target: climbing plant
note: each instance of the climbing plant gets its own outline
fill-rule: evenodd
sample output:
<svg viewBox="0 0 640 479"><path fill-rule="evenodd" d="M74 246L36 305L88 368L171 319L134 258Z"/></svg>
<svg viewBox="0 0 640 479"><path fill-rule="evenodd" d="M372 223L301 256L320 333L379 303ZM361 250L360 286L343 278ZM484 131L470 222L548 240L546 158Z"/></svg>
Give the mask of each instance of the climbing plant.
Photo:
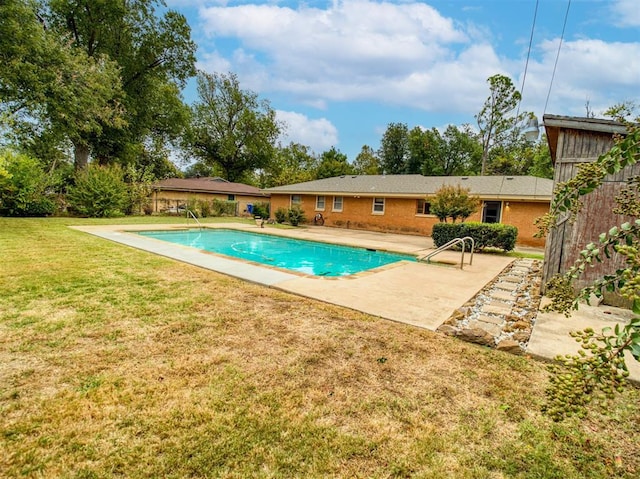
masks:
<svg viewBox="0 0 640 479"><path fill-rule="evenodd" d="M559 361L549 367L552 373L547 391L547 399L544 409L555 420L561 420L569 416L586 414L588 406L595 400L604 405L618 392L623 391L629 374L625 356L628 351L636 361L640 361L640 217L640 195L638 191L640 177L631 177L616 198L616 206L611 212L629 217L630 221L612 227L600 235L598 241L587 245L571 268L566 272L551 279L547 285L547 294L553 302L545 309L562 312L569 317L571 311L578 309L580 301L588 301L592 296L601 297L605 291L614 291L630 300L635 317L627 325L605 328L600 333L588 328L571 334L582 345L577 354L555 358ZM629 125L627 135L616 138L613 148L593 162L580 164L576 177L557 185L549 213L538 220L539 235L544 235L557 224L560 215L568 215L573 221L582 207L581 198L599 187L606 177L640 161L640 126ZM572 283L591 265L610 257L614 251L624 258L625 265L614 272L606 275L576 293Z"/></svg>

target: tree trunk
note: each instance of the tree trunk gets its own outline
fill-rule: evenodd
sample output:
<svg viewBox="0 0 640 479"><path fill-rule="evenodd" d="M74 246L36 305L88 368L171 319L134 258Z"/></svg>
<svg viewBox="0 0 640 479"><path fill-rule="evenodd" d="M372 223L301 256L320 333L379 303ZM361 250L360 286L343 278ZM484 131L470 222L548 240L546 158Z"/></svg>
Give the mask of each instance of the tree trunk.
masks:
<svg viewBox="0 0 640 479"><path fill-rule="evenodd" d="M90 150L87 144L79 143L74 143L74 161L75 171L85 169L88 165L89 156Z"/></svg>

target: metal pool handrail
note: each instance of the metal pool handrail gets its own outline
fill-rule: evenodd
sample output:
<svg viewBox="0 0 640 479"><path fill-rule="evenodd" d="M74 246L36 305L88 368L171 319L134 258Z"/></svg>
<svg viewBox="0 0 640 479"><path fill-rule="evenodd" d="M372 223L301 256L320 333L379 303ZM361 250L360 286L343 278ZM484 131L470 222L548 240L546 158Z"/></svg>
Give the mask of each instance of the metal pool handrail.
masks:
<svg viewBox="0 0 640 479"><path fill-rule="evenodd" d="M189 216L191 216L195 221L198 225L201 230L203 227L195 215L191 210L187 209L186 211L187 219L187 225L188 227Z"/></svg>
<svg viewBox="0 0 640 479"><path fill-rule="evenodd" d="M435 256L445 250L449 249L458 244L462 244L462 252L461 257L460 268L463 269L466 243L467 240L471 242L470 255L469 265L472 265L474 249L475 249L475 242L473 238L468 236L461 238L455 238L446 243L427 255L418 259L421 261L425 261L430 263L431 258Z"/></svg>

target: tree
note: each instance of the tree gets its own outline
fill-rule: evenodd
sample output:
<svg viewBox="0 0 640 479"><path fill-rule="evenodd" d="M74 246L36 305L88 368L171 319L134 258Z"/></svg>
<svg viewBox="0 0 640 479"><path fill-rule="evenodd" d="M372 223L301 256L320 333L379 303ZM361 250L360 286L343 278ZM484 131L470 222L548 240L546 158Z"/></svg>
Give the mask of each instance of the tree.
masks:
<svg viewBox="0 0 640 479"><path fill-rule="evenodd" d="M69 188L67 198L72 209L81 214L91 217L109 217L122 216L126 210L129 197L126 184L123 180L123 171L118 165L102 166L95 164L90 164L87 168L76 171L75 184Z"/></svg>
<svg viewBox="0 0 640 479"><path fill-rule="evenodd" d="M624 389L628 372L624 354L628 351L636 361L640 360L640 177L630 177L627 185L616 198L617 206L611 213L627 216L630 220L614 227L600 235L598 242L588 244L575 263L565 274L554 277L547 285L547 295L553 300L548 309L563 312L567 315L578 307L581 300L588 301L592 294L601 297L605 290L617 292L630 300L636 317L625 327L605 328L599 334L589 328L572 334L583 345L579 354L556 358L560 361L551 367L552 374L545 409L552 418L559 420L575 414L583 415L594 398L601 399L612 398L616 392ZM598 188L608 174L620 171L627 166L640 162L640 125L629 125L628 134L623 138L618 138L613 148L593 162L581 164L575 177L557 185L549 213L538 220L541 235L545 234L556 225L560 215L568 215L572 220L581 208L580 198ZM626 267L617 270L576 293L572 284L592 263L605 261L614 251L626 259Z"/></svg>
<svg viewBox="0 0 640 479"><path fill-rule="evenodd" d="M516 90L510 78L496 73L487 80L490 86L490 93L481 110L475 117L479 128L482 142L482 150L481 175L485 175L487 168L487 162L490 150L496 146L502 145L508 137L510 132L521 119L513 117L507 115L516 108L521 98L521 94Z"/></svg>
<svg viewBox="0 0 640 479"><path fill-rule="evenodd" d="M446 176L478 174L482 151L476 136L471 130L469 125L463 125L462 129L450 124L442 135L435 127L426 132L427 138L427 145L426 154L422 166L422 174L427 175Z"/></svg>
<svg viewBox="0 0 640 479"><path fill-rule="evenodd" d="M251 91L240 89L239 80L235 74L211 74L199 72L197 78L198 99L193 106L193 120L187 145L192 155L210 166L216 165L221 168L224 178L233 182L238 181L244 173L266 167L275 154L275 143L282 128L276 120L274 111L267 100L259 100L257 94Z"/></svg>
<svg viewBox="0 0 640 479"><path fill-rule="evenodd" d="M158 16L155 6L165 4L160 0L48 0L44 18L51 29L61 38L69 38L72 49L91 59L107 59L117 64L123 94L121 99L126 127L106 123L97 134L83 134L74 142L76 163L80 168L87 164L90 152L104 164L118 159L124 162L136 160L142 151L155 150L147 158L167 158L162 146L170 141L177 141L188 121L188 111L180 97L180 91L187 79L195 74L195 44L190 37L190 29L184 16L170 9Z"/></svg>
<svg viewBox="0 0 640 479"><path fill-rule="evenodd" d="M447 222L447 218L451 218L453 223L458 219L465 220L478 209L479 201L477 197L470 196L470 189L461 187L460 185L444 185L436 191L434 197L431 201L431 213L437 216L441 222Z"/></svg>
<svg viewBox="0 0 640 479"><path fill-rule="evenodd" d="M322 153L320 157L316 174L316 178L319 179L328 178L343 175L354 174L355 172L353 166L348 163L347 156L339 151L335 147L331 147L331 149Z"/></svg>
<svg viewBox="0 0 640 479"><path fill-rule="evenodd" d="M12 133L20 143L32 144L32 139L46 137L49 144L60 144L65 138L76 146L76 153L87 150L87 138L99 136L105 127L120 128L124 126L123 111L120 102L122 94L119 70L116 64L104 55L91 56L69 45L65 37L45 27L46 23L38 13L36 2L9 0L0 5L0 60L4 64L0 76L0 110Z"/></svg>
<svg viewBox="0 0 640 479"><path fill-rule="evenodd" d="M284 147L280 146L276 148L274 156L268 164L260 173L259 182L261 188L267 188L308 181L313 180L317 169L317 162L310 152L308 147L303 145L291 142L288 146Z"/></svg>
<svg viewBox="0 0 640 479"><path fill-rule="evenodd" d="M381 145L378 153L384 174L402 174L406 173L406 165L408 153L408 128L406 124L402 123L390 123L381 140Z"/></svg>
<svg viewBox="0 0 640 479"><path fill-rule="evenodd" d="M373 149L367 145L363 145L353 164L355 173L359 175L377 175L381 173L382 169L380 161Z"/></svg>

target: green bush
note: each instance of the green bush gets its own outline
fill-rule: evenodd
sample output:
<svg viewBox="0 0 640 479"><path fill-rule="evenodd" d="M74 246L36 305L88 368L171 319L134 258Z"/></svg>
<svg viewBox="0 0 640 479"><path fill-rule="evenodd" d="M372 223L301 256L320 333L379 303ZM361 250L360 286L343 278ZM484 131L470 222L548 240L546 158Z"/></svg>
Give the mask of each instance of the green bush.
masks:
<svg viewBox="0 0 640 479"><path fill-rule="evenodd" d="M267 202L258 202L254 204L253 209L253 215L265 219L270 217L270 204Z"/></svg>
<svg viewBox="0 0 640 479"><path fill-rule="evenodd" d="M469 222L467 223L438 223L433 226L432 233L432 238L436 247L439 247L456 238L462 238L468 236L474 239L476 252L488 248L495 248L510 251L514 249L517 238L518 229L514 226L497 223L489 223Z"/></svg>
<svg viewBox="0 0 640 479"><path fill-rule="evenodd" d="M237 203L236 201L226 201L213 198L212 203L211 214L216 217L227 216L235 216L236 213Z"/></svg>
<svg viewBox="0 0 640 479"><path fill-rule="evenodd" d="M459 185L455 186L451 185L444 185L436 191L434 196L431 201L431 207L430 212L438 217L440 221L445 222L450 218L454 224L458 218L463 221L476 211L479 205L479 198L470 196L470 188L463 188Z"/></svg>
<svg viewBox="0 0 640 479"><path fill-rule="evenodd" d="M297 226L301 223L304 223L306 220L303 210L297 206L293 206L287 213L289 223L293 226Z"/></svg>
<svg viewBox="0 0 640 479"><path fill-rule="evenodd" d="M209 216L211 216L212 211L212 207L210 202L206 200L199 200L198 203L198 207L200 214L201 217L205 218Z"/></svg>
<svg viewBox="0 0 640 479"><path fill-rule="evenodd" d="M288 216L288 212L286 209L282 208L278 208L275 213L275 218L277 223L281 224L287 221Z"/></svg>
<svg viewBox="0 0 640 479"><path fill-rule="evenodd" d="M46 216L54 213L56 208L53 198L49 191L52 184L52 178L47 175L37 160L26 155L5 151L0 154L0 214L4 216Z"/></svg>
<svg viewBox="0 0 640 479"><path fill-rule="evenodd" d="M127 186L123 180L122 168L115 166L103 167L91 164L85 169L78 172L75 177L75 185L68 189L67 199L71 209L81 215L92 217L107 217L122 216L129 200Z"/></svg>

